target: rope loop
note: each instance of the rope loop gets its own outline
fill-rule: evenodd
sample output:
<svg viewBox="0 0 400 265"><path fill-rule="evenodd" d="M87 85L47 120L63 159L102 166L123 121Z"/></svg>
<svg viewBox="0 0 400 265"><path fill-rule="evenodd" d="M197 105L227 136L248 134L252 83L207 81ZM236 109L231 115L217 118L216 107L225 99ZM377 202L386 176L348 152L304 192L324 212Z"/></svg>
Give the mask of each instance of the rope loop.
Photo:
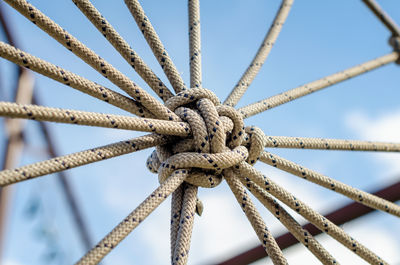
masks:
<svg viewBox="0 0 400 265"><path fill-rule="evenodd" d="M222 180L222 174L224 169L234 167L243 161L247 161L252 164L258 159L265 143L262 131L255 127L249 127L245 129L242 116L232 107L221 104L217 96L212 92L203 88L194 88L192 89L183 91L168 99L165 104L172 111L184 121L188 123L192 132L190 136L186 138L176 138L176 140L169 144L157 147L150 156L147 161L147 166L150 171L154 173L158 173L159 183L164 182L174 170L181 169L186 169L190 172L185 180L188 183L196 186L208 188L216 187ZM247 132L249 140L244 147L242 144L244 143L245 132Z"/></svg>

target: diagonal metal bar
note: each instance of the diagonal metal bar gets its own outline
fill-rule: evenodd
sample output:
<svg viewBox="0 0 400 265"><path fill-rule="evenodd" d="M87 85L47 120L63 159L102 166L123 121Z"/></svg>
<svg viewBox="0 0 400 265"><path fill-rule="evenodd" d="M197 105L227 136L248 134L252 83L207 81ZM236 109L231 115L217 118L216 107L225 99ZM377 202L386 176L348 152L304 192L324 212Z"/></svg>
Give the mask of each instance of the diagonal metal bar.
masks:
<svg viewBox="0 0 400 265"><path fill-rule="evenodd" d="M396 61L400 55L396 51L366 62L361 64L318 80L314 81L279 94L257 102L238 109L244 118L247 118L262 112L302 97L322 89L340 82L354 77L377 68Z"/></svg>
<svg viewBox="0 0 400 265"><path fill-rule="evenodd" d="M266 144L265 147L284 148L310 149L325 150L338 150L361 151L388 152L400 152L400 143L380 142L367 141L353 140L334 139L318 138L298 137L276 136L265 136L265 140Z"/></svg>
<svg viewBox="0 0 400 265"><path fill-rule="evenodd" d="M271 26L256 54L251 63L248 67L245 72L240 79L227 98L224 102L224 104L234 107L238 102L251 84L254 79L257 75L268 56L285 22L290 10L294 0L283 0L281 5Z"/></svg>
<svg viewBox="0 0 400 265"><path fill-rule="evenodd" d="M186 89L186 87L180 74L167 52L165 48L151 23L149 19L146 15L138 0L125 0L125 3L143 34L154 55L157 59L169 81L177 94L179 92Z"/></svg>
<svg viewBox="0 0 400 265"><path fill-rule="evenodd" d="M101 14L94 6L89 0L72 0L82 12L92 23L98 30L112 45L153 90L163 101L165 101L174 95L173 94L142 59L130 46L120 35L115 29Z"/></svg>
<svg viewBox="0 0 400 265"><path fill-rule="evenodd" d="M376 16L391 32L394 36L400 37L400 28L396 23L379 5L375 0L362 0L367 6Z"/></svg>
<svg viewBox="0 0 400 265"><path fill-rule="evenodd" d="M47 121L79 125L84 125L119 129L123 129L157 133L170 135L183 136L187 136L190 132L190 128L187 123L181 122L151 119L118 115L72 110L47 107L26 104L22 105L10 102L0 102L0 116L35 120L40 121Z"/></svg>
<svg viewBox="0 0 400 265"><path fill-rule="evenodd" d="M330 220L337 225L341 225L345 223L361 217L369 213L374 212L374 209L372 209L356 202L352 202L329 213L325 214L326 218ZM262 258L266 257L266 253L261 245L260 245L243 252L237 255L219 263L216 264L221 265L243 265L252 263ZM400 181L370 194L377 196L393 202L400 200ZM298 243L298 241L292 234L288 232L277 237L276 240L281 249L285 249ZM308 223L302 227L310 232L309 233L315 236L322 233L321 231L312 224Z"/></svg>

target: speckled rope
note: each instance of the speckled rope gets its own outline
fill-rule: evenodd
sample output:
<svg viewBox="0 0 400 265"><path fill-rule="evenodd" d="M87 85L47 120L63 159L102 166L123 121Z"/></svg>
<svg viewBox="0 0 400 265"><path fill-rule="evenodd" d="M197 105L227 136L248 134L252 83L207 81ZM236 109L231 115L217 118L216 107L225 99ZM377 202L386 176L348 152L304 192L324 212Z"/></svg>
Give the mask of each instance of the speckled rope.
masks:
<svg viewBox="0 0 400 265"><path fill-rule="evenodd" d="M307 230L303 229L301 225L279 204L277 200L273 199L273 197L266 192L253 182L249 180L245 181L242 177L242 183L245 183L251 193L273 214L288 230L291 234L311 252L324 264L334 264L339 265L335 258L330 255L327 251Z"/></svg>
<svg viewBox="0 0 400 265"><path fill-rule="evenodd" d="M337 139L315 138L298 137L276 136L265 136L265 147L284 148L312 149L325 150L343 150L358 151L391 152L400 152L400 144L387 142L377 142L369 141L349 140Z"/></svg>
<svg viewBox="0 0 400 265"><path fill-rule="evenodd" d="M322 231L323 231L332 237L366 261L372 264L388 264L370 250L344 232L343 230L298 199L290 193L270 179L262 174L245 162L241 162L239 165L240 179L249 179L278 199L294 210Z"/></svg>
<svg viewBox="0 0 400 265"><path fill-rule="evenodd" d="M224 177L235 197L252 226L265 250L268 255L271 259L274 264L279 265L289 264L288 263L274 238L268 229L265 223L258 212L254 204L251 200L242 184L233 173L234 172L230 169L224 171Z"/></svg>
<svg viewBox="0 0 400 265"><path fill-rule="evenodd" d="M136 100L144 106L158 118L169 120L179 120L177 116L169 110L160 102L140 87L94 52L41 12L31 4L24 0L4 0L10 5L28 19L35 23L40 28L92 67Z"/></svg>
<svg viewBox="0 0 400 265"><path fill-rule="evenodd" d="M47 121L80 125L84 125L110 128L131 130L157 133L169 135L186 136L190 133L190 128L187 123L144 118L133 117L118 115L89 112L65 109L53 108L34 105L21 105L16 103L4 102L0 102L0 116L15 118L21 118L42 121Z"/></svg>
<svg viewBox="0 0 400 265"><path fill-rule="evenodd" d="M264 151L261 155L260 161L285 171L309 181L331 190L346 196L353 200L365 205L371 208L383 211L391 214L400 217L400 206L396 204L371 194L352 187L336 180L311 170L271 153Z"/></svg>
<svg viewBox="0 0 400 265"><path fill-rule="evenodd" d="M187 263L192 231L195 215L196 208L198 187L188 184L186 184L182 194L182 204L178 205L174 200L171 205L176 208L171 208L171 215L179 210L180 216L180 221L178 224L171 221L171 235L177 233L177 237L170 237L175 241L171 241L172 264L182 265ZM190 87L195 87L200 88L202 79L201 72L201 49L200 26L200 11L199 0L188 0L189 27L189 53L190 75ZM200 115L196 112L188 108L181 108L175 110L180 118L185 120L190 119L191 127L196 126L196 130L193 141L199 152L210 152L210 145L207 140L202 147L201 143L208 134L206 125ZM178 198L178 196L173 196L172 199ZM200 127L198 127L196 123L200 123Z"/></svg>
<svg viewBox="0 0 400 265"><path fill-rule="evenodd" d="M151 134L128 140L119 142L67 155L58 157L10 170L6 170L0 171L0 186L4 186L18 182L23 181L45 175L50 174L69 169L92 163L141 150L158 145L165 144L168 140L167 136Z"/></svg>
<svg viewBox="0 0 400 265"><path fill-rule="evenodd" d="M179 72L169 56L167 52L155 30L140 4L137 0L125 0L126 5L130 11L138 26L141 30L147 42L165 73L169 81L174 89L176 93L186 89L186 87L181 76L180 76Z"/></svg>
<svg viewBox="0 0 400 265"><path fill-rule="evenodd" d="M288 15L294 0L283 0L278 12L267 33L263 41L251 63L236 85L227 98L224 102L224 104L234 107L240 99L244 94L260 70L262 66L267 58L277 38Z"/></svg>
<svg viewBox="0 0 400 265"><path fill-rule="evenodd" d="M156 208L182 183L187 175L187 170L183 169L184 170L175 170L168 179L167 179L151 194L130 214L117 226L107 235L91 250L76 264L86 265L97 264L115 247L130 233Z"/></svg>
<svg viewBox="0 0 400 265"><path fill-rule="evenodd" d="M142 59L119 34L114 28L101 14L92 4L89 0L72 0L77 6L99 31L103 35L142 78L163 101L165 101L174 95L172 93L163 83Z"/></svg>
<svg viewBox="0 0 400 265"><path fill-rule="evenodd" d="M340 82L372 70L392 62L395 62L399 57L399 53L393 52L348 69L323 78L290 90L246 106L239 109L238 110L245 119L259 113L296 99L317 91Z"/></svg>
<svg viewBox="0 0 400 265"><path fill-rule="evenodd" d="M153 117L155 116L151 113L138 102L122 95L96 83L82 77L62 68L45 61L29 54L3 42L0 42L0 56L14 63L32 70L59 82L69 86L115 106L142 117Z"/></svg>

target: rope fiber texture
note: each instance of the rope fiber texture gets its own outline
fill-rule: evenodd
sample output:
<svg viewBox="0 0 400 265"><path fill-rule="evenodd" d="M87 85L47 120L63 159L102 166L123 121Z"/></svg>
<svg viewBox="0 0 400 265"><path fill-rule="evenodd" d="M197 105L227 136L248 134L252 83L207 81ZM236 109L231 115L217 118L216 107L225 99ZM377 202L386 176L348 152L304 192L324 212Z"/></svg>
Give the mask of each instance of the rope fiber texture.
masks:
<svg viewBox="0 0 400 265"><path fill-rule="evenodd" d="M373 0L363 0L393 33L391 40L394 51L386 55L238 109L233 108L246 91L266 60L288 16L294 0L283 0L275 18L253 60L223 105L213 92L202 87L201 39L200 28L200 0L188 0L188 13L190 89L186 88L184 82L140 4L137 0L125 0L126 5L162 68L176 94L169 89L100 13L89 0L71 0L105 38L136 71L163 102L159 101L25 0L4 0L41 29L129 95L125 96L0 41L0 56L20 66L25 67L138 116L136 117L71 110L32 105L21 105L10 102L0 102L0 116L45 121L149 132L153 133L140 137L70 154L9 170L0 171L0 187L152 147L156 147L146 161L146 165L150 172L158 174L159 186L135 209L81 259L76 264L97 264L111 251L172 193L170 230L171 264L182 265L188 262L192 230L196 214L201 215L203 205L197 196L199 187L214 188L225 180L250 223L265 251L275 264L287 264L285 257L251 199L251 193L312 253L324 264L340 264L333 256L280 205L283 203L369 263L382 265L387 263L344 231L257 170L252 166L259 160L267 164L344 195L367 206L400 217L400 206L352 187L268 152L264 148L287 148L333 150L400 152L400 144L351 140L274 136L267 136L257 127L244 125L243 119L259 113L398 60L400 50L398 28Z"/></svg>

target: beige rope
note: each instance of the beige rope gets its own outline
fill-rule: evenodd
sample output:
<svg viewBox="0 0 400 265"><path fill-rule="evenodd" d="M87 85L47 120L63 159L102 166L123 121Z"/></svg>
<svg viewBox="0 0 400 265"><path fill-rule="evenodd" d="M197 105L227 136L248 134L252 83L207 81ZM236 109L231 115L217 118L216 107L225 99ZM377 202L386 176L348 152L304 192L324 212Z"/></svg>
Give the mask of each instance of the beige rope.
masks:
<svg viewBox="0 0 400 265"><path fill-rule="evenodd" d="M322 89L340 82L351 78L395 61L399 58L399 54L397 52L393 52L348 69L323 78L290 90L246 106L238 109L244 118L247 118L259 113L278 106Z"/></svg>
<svg viewBox="0 0 400 265"><path fill-rule="evenodd" d="M33 105L21 105L16 103L4 102L0 102L0 116L29 119L41 121L49 121L63 123L101 127L122 129L140 131L157 133L169 135L186 136L190 133L190 128L187 123L143 118L125 116L72 110L46 107Z"/></svg>
<svg viewBox="0 0 400 265"><path fill-rule="evenodd" d="M166 107L147 92L138 86L127 77L86 46L33 6L25 0L4 0L15 9L60 43L112 82L144 106L158 118L169 120L179 120L177 116L169 110Z"/></svg>
<svg viewBox="0 0 400 265"><path fill-rule="evenodd" d="M170 234L170 238L171 260L171 265L173 262L176 244L179 228L180 220L182 209L183 193L184 185L181 185L173 192L171 200L171 215ZM152 172L155 173L157 172Z"/></svg>
<svg viewBox="0 0 400 265"><path fill-rule="evenodd" d="M165 73L169 81L174 89L177 93L181 91L187 89L176 67L172 61L155 30L140 4L137 0L125 0L126 5L130 11L138 26L141 30L147 42Z"/></svg>
<svg viewBox="0 0 400 265"><path fill-rule="evenodd" d="M201 33L200 26L200 11L199 0L188 0L189 25L189 55L190 61L189 59L190 67L190 88L198 87L202 87L202 83L201 56L201 38L200 31Z"/></svg>
<svg viewBox="0 0 400 265"><path fill-rule="evenodd" d="M165 101L174 95L172 93L142 59L129 45L119 34L114 28L101 14L92 4L89 0L72 0L82 12L113 46L132 67L162 100Z"/></svg>
<svg viewBox="0 0 400 265"><path fill-rule="evenodd" d="M3 42L0 42L0 56L14 63L32 70L59 82L69 86L115 106L142 117L153 117L155 116L151 113L139 103L116 92L64 69L31 55Z"/></svg>
<svg viewBox="0 0 400 265"><path fill-rule="evenodd" d="M241 177L242 185L249 185L248 188L251 193L276 217L290 232L293 236L309 250L324 264L339 264L316 239L295 220L275 199L253 182L249 180L245 181Z"/></svg>
<svg viewBox="0 0 400 265"><path fill-rule="evenodd" d="M156 208L182 183L187 175L187 170L176 170L171 175L168 179L167 179L150 195L130 214L120 223L93 248L83 257L76 263L79 264L86 265L97 264L132 231Z"/></svg>
<svg viewBox="0 0 400 265"><path fill-rule="evenodd" d="M289 264L283 255L283 254L277 243L272 235L269 231L265 223L258 212L254 204L251 200L244 188L242 184L238 179L233 173L232 170L224 170L224 175L225 179L233 193L237 201L241 207L252 226L269 257L271 257L274 264Z"/></svg>
<svg viewBox="0 0 400 265"><path fill-rule="evenodd" d="M316 138L296 137L276 136L265 136L266 146L264 147L287 148L312 149L331 150L343 150L360 151L399 152L400 150L400 144L396 143L367 141L351 140L334 139Z"/></svg>
<svg viewBox="0 0 400 265"><path fill-rule="evenodd" d="M400 217L400 206L371 194L352 187L336 180L328 177L290 161L271 153L265 151L262 152L260 160L263 162L314 183L331 190L346 196L353 200L363 204L371 208L383 211L391 214Z"/></svg>
<svg viewBox="0 0 400 265"><path fill-rule="evenodd" d="M370 250L344 232L343 230L311 208L271 180L262 174L245 162L240 162L239 169L241 175L240 178L248 179L254 182L261 187L301 215L319 229L332 237L366 261L372 264L388 264Z"/></svg>
<svg viewBox="0 0 400 265"><path fill-rule="evenodd" d="M227 98L224 102L224 104L234 107L246 91L260 70L262 66L266 60L285 22L290 10L294 0L283 0L281 5L273 22L269 29L269 30L251 63L246 70L236 85Z"/></svg>
<svg viewBox="0 0 400 265"><path fill-rule="evenodd" d="M151 134L128 140L83 151L63 156L58 157L10 170L6 170L0 171L0 186L4 186L18 182L61 171L100 161L106 159L141 150L154 146L166 143L168 139L166 136Z"/></svg>
<svg viewBox="0 0 400 265"><path fill-rule="evenodd" d="M188 184L185 186L181 211L180 216L179 225L179 229L176 237L174 249L174 253L172 257L172 264L177 265L182 265L187 263L190 246L191 237L194 221L195 213L196 209L197 195L198 187Z"/></svg>

